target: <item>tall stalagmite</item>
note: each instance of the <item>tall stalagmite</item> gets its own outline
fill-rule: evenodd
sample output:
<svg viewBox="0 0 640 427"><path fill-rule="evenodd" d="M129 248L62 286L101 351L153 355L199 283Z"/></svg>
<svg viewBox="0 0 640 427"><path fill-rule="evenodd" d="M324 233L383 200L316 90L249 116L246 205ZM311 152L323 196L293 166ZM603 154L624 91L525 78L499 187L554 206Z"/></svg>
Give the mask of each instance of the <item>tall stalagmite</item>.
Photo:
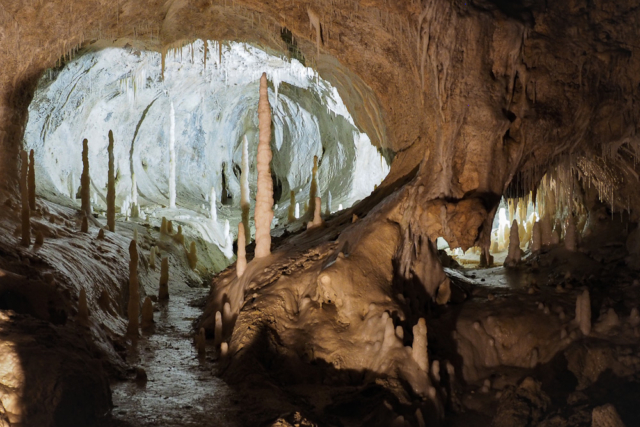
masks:
<svg viewBox="0 0 640 427"><path fill-rule="evenodd" d="M28 191L28 156L27 152L23 150L21 153L21 177L20 181L21 199L21 219L22 227L21 236L22 234L21 243L24 246L30 246L31 241L30 228L30 211Z"/></svg>
<svg viewBox="0 0 640 427"><path fill-rule="evenodd" d="M576 251L577 245L576 240L576 227L572 212L568 214L565 235L564 243L566 249L572 251Z"/></svg>
<svg viewBox="0 0 640 427"><path fill-rule="evenodd" d="M272 209L274 201L273 198L273 185L270 168L270 163L272 158L272 154L270 146L271 134L271 109L269 104L266 72L263 74L260 81L260 93L258 109L259 123L259 140L257 156L258 185L254 218L256 230L255 245L255 258L267 257L270 253L271 240L270 229L274 214Z"/></svg>
<svg viewBox="0 0 640 427"><path fill-rule="evenodd" d="M28 183L29 205L31 210L36 210L36 191L35 170L34 151L35 150L31 149L29 155L29 164L28 179Z"/></svg>
<svg viewBox="0 0 640 427"><path fill-rule="evenodd" d="M241 221L238 225L238 232L237 247L238 245L237 254L237 260L236 265L237 277L241 277L246 269L246 252L244 234L245 236L244 225Z"/></svg>
<svg viewBox="0 0 640 427"><path fill-rule="evenodd" d="M318 161L318 157L314 155L314 165L312 171L312 178L310 188L309 199L309 203L307 212L315 213L315 207L317 191L317 181Z"/></svg>
<svg viewBox="0 0 640 427"><path fill-rule="evenodd" d="M290 196L290 205L288 211L288 222L290 223L294 221L295 221L296 217L295 212L296 205L295 196L295 192L291 189Z"/></svg>
<svg viewBox="0 0 640 427"><path fill-rule="evenodd" d="M515 266L520 262L521 258L521 254L519 232L518 223L514 218L510 232L509 241L508 255L504 263L505 266Z"/></svg>
<svg viewBox="0 0 640 427"><path fill-rule="evenodd" d="M169 208L176 208L176 167L175 144L175 112L173 102L171 102L170 107L170 124L169 147Z"/></svg>
<svg viewBox="0 0 640 427"><path fill-rule="evenodd" d="M129 247L130 259L129 295L128 312L128 319L129 321L127 330L127 334L132 335L138 335L139 323L139 315L140 311L139 302L140 298L139 289L139 285L137 271L139 257L138 254L136 242L132 240Z"/></svg>
<svg viewBox="0 0 640 427"><path fill-rule="evenodd" d="M113 152L114 148L114 142L113 133L110 129L108 136L109 140L108 151L108 173L107 196L107 227L109 231L114 232L115 230L115 200L116 196L115 191L115 179L114 156Z"/></svg>
<svg viewBox="0 0 640 427"><path fill-rule="evenodd" d="M240 174L241 194L241 199L240 203L242 215L242 223L244 224L245 236L245 243L250 244L250 233L249 222L250 206L249 171L249 165L248 142L245 134L243 139L242 148L241 175Z"/></svg>
<svg viewBox="0 0 640 427"><path fill-rule="evenodd" d="M143 329L150 328L154 324L153 315L153 304L150 297L148 295L143 302L142 311L142 318L141 325Z"/></svg>
<svg viewBox="0 0 640 427"><path fill-rule="evenodd" d="M82 158L83 168L81 178L81 210L87 218L91 215L90 190L89 156L88 149L88 140L84 138L83 143Z"/></svg>

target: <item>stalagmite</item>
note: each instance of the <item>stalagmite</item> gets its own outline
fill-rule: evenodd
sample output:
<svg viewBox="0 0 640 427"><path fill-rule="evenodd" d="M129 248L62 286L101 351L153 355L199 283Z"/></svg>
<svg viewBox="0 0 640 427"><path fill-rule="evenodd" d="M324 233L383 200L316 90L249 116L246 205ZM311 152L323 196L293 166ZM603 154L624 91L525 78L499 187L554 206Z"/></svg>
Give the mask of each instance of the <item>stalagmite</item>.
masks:
<svg viewBox="0 0 640 427"><path fill-rule="evenodd" d="M160 233L162 234L166 234L168 233L167 222L166 217L162 217L160 229Z"/></svg>
<svg viewBox="0 0 640 427"><path fill-rule="evenodd" d="M161 269L159 285L159 289L158 300L165 300L169 299L168 281L169 279L169 269L168 258L166 257L161 259Z"/></svg>
<svg viewBox="0 0 640 427"><path fill-rule="evenodd" d="M35 168L34 151L35 150L31 149L29 155L29 164L28 179L28 183L29 205L31 210L36 210L36 189L35 172Z"/></svg>
<svg viewBox="0 0 640 427"><path fill-rule="evenodd" d="M138 242L138 230L136 229L134 229L133 236L133 240L137 242Z"/></svg>
<svg viewBox="0 0 640 427"><path fill-rule="evenodd" d="M531 252L535 252L540 251L541 247L542 239L540 227L540 223L541 222L537 221L533 224L532 233L532 237Z"/></svg>
<svg viewBox="0 0 640 427"><path fill-rule="evenodd" d="M580 295L578 295L576 302L576 315L575 322L579 324L580 329L585 336L589 336L591 329L591 313L590 296L588 290L584 290L584 292Z"/></svg>
<svg viewBox="0 0 640 427"><path fill-rule="evenodd" d="M44 237L42 232L38 230L35 235L35 241L34 245L36 246L40 246L43 245L44 241Z"/></svg>
<svg viewBox="0 0 640 427"><path fill-rule="evenodd" d="M225 359L227 357L228 353L228 345L226 342L222 342L220 345L220 357L221 359Z"/></svg>
<svg viewBox="0 0 640 427"><path fill-rule="evenodd" d="M213 222L217 222L217 197L215 189L215 187L211 187L210 204L210 217Z"/></svg>
<svg viewBox="0 0 640 427"><path fill-rule="evenodd" d="M551 219L549 215L545 214L542 218L540 222L541 244L545 246L551 245L553 241L553 233Z"/></svg>
<svg viewBox="0 0 640 427"><path fill-rule="evenodd" d="M196 244L193 240L190 244L190 249L187 255L190 268L193 270L196 268L198 259L197 252Z"/></svg>
<svg viewBox="0 0 640 427"><path fill-rule="evenodd" d="M97 238L99 240L104 240L104 229L102 228L101 227L98 233Z"/></svg>
<svg viewBox="0 0 640 427"><path fill-rule="evenodd" d="M254 218L256 230L255 243L255 258L261 258L270 255L271 240L270 229L274 214L272 209L274 201L273 198L273 185L270 168L270 163L272 158L272 154L270 146L271 134L271 110L269 105L267 81L266 73L263 73L260 82L260 94L258 110L259 120L259 140L257 157L258 185Z"/></svg>
<svg viewBox="0 0 640 427"><path fill-rule="evenodd" d="M140 297L139 292L139 286L137 272L138 261L139 259L136 242L132 240L129 247L130 259L129 293L128 314L129 324L128 322L127 334L132 335L138 335L139 323L139 301Z"/></svg>
<svg viewBox="0 0 640 427"><path fill-rule="evenodd" d="M308 223L307 228L312 228L317 227L323 224L324 223L321 216L321 200L320 196L315 198L314 209L314 216L312 221Z"/></svg>
<svg viewBox="0 0 640 427"><path fill-rule="evenodd" d="M307 208L307 212L315 212L315 207L317 191L317 181L318 161L318 157L314 155L314 165L312 171L312 177L310 186L309 199L309 203Z"/></svg>
<svg viewBox="0 0 640 427"><path fill-rule="evenodd" d="M244 226L241 221L238 225L238 236L237 243L238 247L237 252L237 258L236 267L237 277L241 277L245 271L247 262L246 261L246 252L244 236L245 232L244 231Z"/></svg>
<svg viewBox="0 0 640 427"><path fill-rule="evenodd" d="M332 198L331 192L329 191L328 190L327 198L325 214L327 216L331 214Z"/></svg>
<svg viewBox="0 0 640 427"><path fill-rule="evenodd" d="M444 305L448 303L451 295L450 282L449 278L446 278L439 286L437 292L436 303L439 305Z"/></svg>
<svg viewBox="0 0 640 427"><path fill-rule="evenodd" d="M107 196L107 227L109 231L114 232L115 230L115 200L116 196L115 191L115 181L114 158L113 150L114 148L114 140L112 131L110 130L108 135L109 139L108 152L108 173Z"/></svg>
<svg viewBox="0 0 640 427"><path fill-rule="evenodd" d="M169 235L173 233L173 224L171 220L168 220L166 230Z"/></svg>
<svg viewBox="0 0 640 427"><path fill-rule="evenodd" d="M295 210L294 215L296 219L300 217L300 212L299 203L296 203L295 206Z"/></svg>
<svg viewBox="0 0 640 427"><path fill-rule="evenodd" d="M140 215L140 209L138 205L137 192L137 188L136 177L135 172L131 171L131 218L138 218Z"/></svg>
<svg viewBox="0 0 640 427"><path fill-rule="evenodd" d="M175 144L175 113L174 109L173 102L171 102L170 107L170 124L169 147L169 208L176 208L176 167Z"/></svg>
<svg viewBox="0 0 640 427"><path fill-rule="evenodd" d="M152 246L150 250L149 262L152 269L155 269L156 249L156 246Z"/></svg>
<svg viewBox="0 0 640 427"><path fill-rule="evenodd" d="M81 228L81 232L86 233L88 232L88 220L86 215L82 217Z"/></svg>
<svg viewBox="0 0 640 427"><path fill-rule="evenodd" d="M517 221L514 219L512 223L509 240L509 248L508 255L504 263L505 266L510 267L517 265L521 259L521 254L519 232Z"/></svg>
<svg viewBox="0 0 640 427"><path fill-rule="evenodd" d="M87 218L91 213L90 190L89 154L88 151L88 140L84 138L83 143L82 158L83 168L81 178L81 210Z"/></svg>
<svg viewBox="0 0 640 427"><path fill-rule="evenodd" d="M83 287L80 291L78 301L78 310L77 319L80 324L85 325L88 323L88 319L89 315L87 301L86 292Z"/></svg>
<svg viewBox="0 0 640 427"><path fill-rule="evenodd" d="M28 247L31 243L30 226L30 212L27 181L28 179L28 157L27 152L23 150L21 153L21 177L20 181L21 199L22 206L21 207L21 224L22 228L21 233L22 237L21 240L21 244Z"/></svg>
<svg viewBox="0 0 640 427"><path fill-rule="evenodd" d="M242 220L246 232L245 239L246 244L250 243L250 232L249 223L250 206L249 171L249 165L248 142L245 134L243 139L242 146L241 175L240 174L241 196L240 204L241 208Z"/></svg>
<svg viewBox="0 0 640 427"><path fill-rule="evenodd" d="M217 311L215 315L215 320L214 339L214 343L216 347L220 345L223 341L223 328L222 315L220 311Z"/></svg>
<svg viewBox="0 0 640 427"><path fill-rule="evenodd" d="M178 225L178 230L175 236L173 237L175 241L183 245L185 244L184 236L182 233L182 226L180 225Z"/></svg>
<svg viewBox="0 0 640 427"><path fill-rule="evenodd" d="M142 308L141 325L142 329L147 329L153 326L154 321L153 316L153 304L150 297L148 295L144 300Z"/></svg>
<svg viewBox="0 0 640 427"><path fill-rule="evenodd" d="M195 338L196 349L199 355L204 355L206 352L206 339L205 332L204 328L200 328Z"/></svg>
<svg viewBox="0 0 640 427"><path fill-rule="evenodd" d="M295 193L292 189L290 192L290 205L288 209L288 222L290 223L294 221L297 217L295 211L296 210Z"/></svg>
<svg viewBox="0 0 640 427"><path fill-rule="evenodd" d="M570 251L576 251L577 247L576 240L576 228L573 216L570 212L567 218L567 223L565 233L564 244L566 249Z"/></svg>
<svg viewBox="0 0 640 427"><path fill-rule="evenodd" d="M413 335L412 356L422 371L429 373L428 370L429 363L428 363L427 340L427 328L425 318L420 318L417 324L413 328Z"/></svg>

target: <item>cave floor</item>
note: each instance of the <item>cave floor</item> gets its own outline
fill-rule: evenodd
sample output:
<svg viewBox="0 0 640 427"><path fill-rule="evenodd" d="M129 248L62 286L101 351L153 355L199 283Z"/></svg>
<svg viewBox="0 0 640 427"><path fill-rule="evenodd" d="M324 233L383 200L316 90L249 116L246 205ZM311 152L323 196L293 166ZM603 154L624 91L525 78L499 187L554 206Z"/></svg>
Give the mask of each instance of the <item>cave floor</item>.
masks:
<svg viewBox="0 0 640 427"><path fill-rule="evenodd" d="M202 311L194 304L208 293L207 289L182 287L174 289L167 304L156 304L154 316L155 325L152 330L142 334L139 340L128 349L127 362L139 369L134 380L111 383L114 407L110 415L98 423L96 427L117 426L178 426L182 427L212 425L224 427L236 426L240 407L238 400L234 399L232 390L218 377L211 373L217 367L213 347L208 347L206 356L198 356L193 343L192 322Z"/></svg>

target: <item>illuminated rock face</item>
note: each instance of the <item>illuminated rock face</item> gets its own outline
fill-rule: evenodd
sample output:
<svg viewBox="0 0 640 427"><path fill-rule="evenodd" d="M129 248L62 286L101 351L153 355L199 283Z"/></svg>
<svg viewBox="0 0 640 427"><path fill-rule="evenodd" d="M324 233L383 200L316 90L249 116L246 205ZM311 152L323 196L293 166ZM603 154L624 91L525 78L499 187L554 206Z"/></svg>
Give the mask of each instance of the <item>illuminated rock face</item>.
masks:
<svg viewBox="0 0 640 427"><path fill-rule="evenodd" d="M75 197L82 174L82 160L78 146L87 137L92 186L92 203L96 208L106 209L108 159L106 153L108 131L113 130L115 142L116 202L117 207L133 207L134 195L141 194L140 207L159 204L199 210L203 204L209 205L212 189L234 207L241 203L242 140L247 136L249 199L256 200L256 156L258 140L258 81L262 70L267 73L273 116L273 170L279 190L276 195L281 208L277 215L285 219L289 191L293 190L307 196L309 185L309 174L314 155L320 156L324 166L318 172L322 191L331 191L336 199L348 205L367 196L388 172L387 162L370 143L367 135L360 132L335 89L295 59L289 62L242 43L224 45L220 64L217 42L197 41L167 54L163 80L160 53L133 49L123 41L120 48L110 47L100 50L100 42L94 45L95 50L74 59L61 72L46 72L32 103L25 138L26 146L35 148L40 194L57 194ZM202 63L205 51L212 60L205 69ZM134 181L138 191L132 192Z"/></svg>

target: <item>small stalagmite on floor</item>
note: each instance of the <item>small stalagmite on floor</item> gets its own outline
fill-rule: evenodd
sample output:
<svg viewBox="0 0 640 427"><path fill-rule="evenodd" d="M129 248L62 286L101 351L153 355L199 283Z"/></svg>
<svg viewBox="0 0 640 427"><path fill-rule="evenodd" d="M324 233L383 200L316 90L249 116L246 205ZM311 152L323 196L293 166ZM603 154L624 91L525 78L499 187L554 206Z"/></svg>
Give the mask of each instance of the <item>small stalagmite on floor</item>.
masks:
<svg viewBox="0 0 640 427"><path fill-rule="evenodd" d="M312 221L307 224L308 229L317 227L322 225L324 222L321 215L322 206L321 199L320 197L315 197L314 208L314 216Z"/></svg>
<svg viewBox="0 0 640 427"><path fill-rule="evenodd" d="M91 214L90 191L90 180L89 163L88 142L87 138L83 140L82 158L83 168L81 178L81 210L84 214L86 218ZM87 232L84 229L83 232Z"/></svg>
<svg viewBox="0 0 640 427"><path fill-rule="evenodd" d="M195 337L195 343L196 349L199 355L204 355L206 352L206 339L205 332L204 328L200 328L198 332Z"/></svg>
<svg viewBox="0 0 640 427"><path fill-rule="evenodd" d="M138 280L137 269L139 258L136 242L132 240L129 247L130 259L129 295L128 312L128 319L129 321L127 331L127 335L138 335L139 323L139 315L140 311L139 302L140 298L139 291L139 284Z"/></svg>
<svg viewBox="0 0 640 427"><path fill-rule="evenodd" d="M297 217L296 214L296 204L295 193L292 189L290 192L290 205L288 209L288 222L290 223L294 222Z"/></svg>
<svg viewBox="0 0 640 427"><path fill-rule="evenodd" d="M521 259L521 254L519 232L517 221L514 219L512 223L509 239L509 248L507 257L505 260L504 265L507 267L513 267L520 263Z"/></svg>
<svg viewBox="0 0 640 427"><path fill-rule="evenodd" d="M198 260L197 249L195 241L190 242L190 249L188 253L187 251L187 256L189 264L189 267L193 270L195 270L197 265Z"/></svg>
<svg viewBox="0 0 640 427"><path fill-rule="evenodd" d="M220 345L223 341L223 324L222 315L220 311L217 311L215 315L214 341L214 343L216 347Z"/></svg>
<svg viewBox="0 0 640 427"><path fill-rule="evenodd" d="M44 237L42 232L41 231L37 231L35 237L35 246L42 246L44 242Z"/></svg>
<svg viewBox="0 0 640 427"><path fill-rule="evenodd" d="M143 329L147 329L153 326L154 322L153 315L153 304L150 297L148 295L143 302L142 311L142 316L141 325Z"/></svg>
<svg viewBox="0 0 640 427"><path fill-rule="evenodd" d="M158 300L165 300L169 299L168 281L169 279L169 269L168 258L162 258L161 265L161 270L159 286L159 291Z"/></svg>
<svg viewBox="0 0 640 427"><path fill-rule="evenodd" d="M413 334L414 338L412 348L412 356L422 371L429 373L429 366L427 348L427 328L425 318L420 318L417 324L413 328Z"/></svg>
<svg viewBox="0 0 640 427"><path fill-rule="evenodd" d="M29 205L31 210L36 210L36 187L35 168L34 151L35 150L31 149L29 155L29 160L28 183Z"/></svg>
<svg viewBox="0 0 640 427"><path fill-rule="evenodd" d="M81 232L86 233L88 233L88 220L86 215L85 214L82 218L81 228Z"/></svg>
<svg viewBox="0 0 640 427"><path fill-rule="evenodd" d="M99 233L98 231L97 239L100 240L104 240L104 228L100 228Z"/></svg>

